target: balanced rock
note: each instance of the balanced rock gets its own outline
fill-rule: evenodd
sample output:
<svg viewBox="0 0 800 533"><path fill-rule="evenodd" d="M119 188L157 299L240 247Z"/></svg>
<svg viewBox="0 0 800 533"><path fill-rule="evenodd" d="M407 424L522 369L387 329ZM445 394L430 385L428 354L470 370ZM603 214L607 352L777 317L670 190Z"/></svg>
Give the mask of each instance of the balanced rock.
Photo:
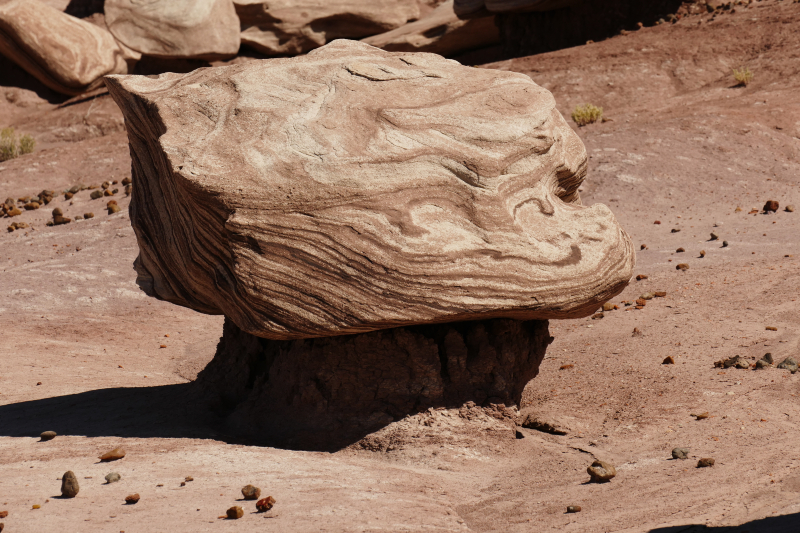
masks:
<svg viewBox="0 0 800 533"><path fill-rule="evenodd" d="M241 42L264 54L275 56L296 55L305 53L337 39L358 39L387 32L419 18L420 12L417 0L233 0L241 23Z"/></svg>
<svg viewBox="0 0 800 533"><path fill-rule="evenodd" d="M97 25L70 16L37 0L12 0L0 3L0 53L13 61L49 88L64 94L75 95L102 86L102 75L128 72L127 53L119 47L110 33Z"/></svg>
<svg viewBox="0 0 800 533"><path fill-rule="evenodd" d="M424 18L404 25L388 32L366 38L363 42L388 51L405 52L429 52L447 56L451 56L474 49L491 46L499 43L499 32L493 17L483 17L467 19L460 19L454 11L454 0L447 0Z"/></svg>
<svg viewBox="0 0 800 533"><path fill-rule="evenodd" d="M239 21L231 0L104 0L105 22L113 36L126 46L144 55L162 58L189 58L211 60L225 59L235 56L240 48Z"/></svg>
<svg viewBox="0 0 800 533"><path fill-rule="evenodd" d="M606 206L583 207L577 190L587 173L587 155L584 146L555 107L554 97L523 74L465 67L432 54L389 53L355 41L336 41L303 57L252 62L154 78L109 76L106 83L126 118L136 184L129 209L141 252L135 263L138 285L149 295L203 312L227 315L241 330L268 339L292 339L344 335L402 326L494 318L533 320L586 317L623 289L631 278L634 261L632 242Z"/></svg>

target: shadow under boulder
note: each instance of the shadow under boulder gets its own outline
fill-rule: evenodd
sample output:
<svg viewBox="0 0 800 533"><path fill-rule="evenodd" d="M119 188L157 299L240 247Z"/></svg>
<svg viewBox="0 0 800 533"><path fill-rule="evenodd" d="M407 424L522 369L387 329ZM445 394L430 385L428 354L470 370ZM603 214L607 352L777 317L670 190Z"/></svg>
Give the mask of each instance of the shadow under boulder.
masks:
<svg viewBox="0 0 800 533"><path fill-rule="evenodd" d="M617 34L622 30L636 30L639 22L649 26L660 18L677 11L683 3L681 0L655 0L646 2L639 0L577 0L570 5L559 9L542 11L497 13L496 22L500 30L503 52L506 57L518 57L543 53L585 44L588 40L599 41Z"/></svg>
<svg viewBox="0 0 800 533"><path fill-rule="evenodd" d="M226 416L227 431L262 444L293 448L326 450L341 449L401 418L434 407L458 407L473 402L478 405L518 405L525 385L537 375L539 366L551 341L547 321L522 321L503 319L403 327L345 336L290 340L268 340L244 332L227 318L215 357L199 375L196 384L213 408Z"/></svg>

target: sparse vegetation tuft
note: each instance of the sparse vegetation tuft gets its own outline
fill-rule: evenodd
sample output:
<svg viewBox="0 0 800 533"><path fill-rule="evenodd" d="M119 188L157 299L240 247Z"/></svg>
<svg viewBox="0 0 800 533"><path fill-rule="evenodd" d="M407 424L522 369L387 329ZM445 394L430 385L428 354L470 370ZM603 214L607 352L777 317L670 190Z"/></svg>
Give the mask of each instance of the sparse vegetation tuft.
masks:
<svg viewBox="0 0 800 533"><path fill-rule="evenodd" d="M746 87L752 80L754 76L750 69L743 66L739 69L733 69L733 74L738 86Z"/></svg>
<svg viewBox="0 0 800 533"><path fill-rule="evenodd" d="M584 104L586 105L576 107L573 111L571 116L574 122L580 127L594 123L601 119L603 114L603 108L595 106L591 104Z"/></svg>
<svg viewBox="0 0 800 533"><path fill-rule="evenodd" d="M0 129L0 162L6 161L32 152L35 146L35 141L33 137L28 134L17 136L13 127Z"/></svg>

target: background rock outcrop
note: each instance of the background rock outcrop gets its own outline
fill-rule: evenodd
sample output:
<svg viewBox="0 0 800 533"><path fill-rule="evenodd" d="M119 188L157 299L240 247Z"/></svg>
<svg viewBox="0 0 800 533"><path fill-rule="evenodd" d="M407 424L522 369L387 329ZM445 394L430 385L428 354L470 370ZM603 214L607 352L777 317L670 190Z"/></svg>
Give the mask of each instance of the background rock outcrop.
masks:
<svg viewBox="0 0 800 533"><path fill-rule="evenodd" d="M231 0L151 0L144 2L133 0L105 0L104 8L105 22L115 38L128 47L145 55L162 58L187 58L213 60L235 57L239 49L239 22Z"/></svg>
<svg viewBox="0 0 800 533"><path fill-rule="evenodd" d="M125 57L129 55L119 47L109 32L95 25L70 16L37 0L13 0L0 4L0 53L10 59L51 89L64 94L79 94L102 85L102 75L125 73L129 70Z"/></svg>
<svg viewBox="0 0 800 533"><path fill-rule="evenodd" d="M363 39L363 42L388 51L407 52L429 52L449 56L479 48L491 46L499 43L499 31L494 21L494 17L485 17L462 19L455 14L453 0L448 0L419 21L412 22L388 32Z"/></svg>
<svg viewBox="0 0 800 533"><path fill-rule="evenodd" d="M390 53L353 41L337 41L304 57L263 61L151 78L110 76L106 84L126 117L135 185L130 211L141 252L135 264L140 287L149 295L203 312L225 314L244 331L269 339L290 339L350 334L407 325L502 318L530 320L587 316L628 284L635 259L630 240L606 206L581 207L577 189L587 172L585 147L555 108L552 95L523 75L465 67L436 55Z"/></svg>
<svg viewBox="0 0 800 533"><path fill-rule="evenodd" d="M301 54L322 46L335 39L358 39L386 32L403 25L408 21L417 19L420 15L420 5L414 0L269 0L234 0L241 23L241 37L242 43L270 56L284 56Z"/></svg>

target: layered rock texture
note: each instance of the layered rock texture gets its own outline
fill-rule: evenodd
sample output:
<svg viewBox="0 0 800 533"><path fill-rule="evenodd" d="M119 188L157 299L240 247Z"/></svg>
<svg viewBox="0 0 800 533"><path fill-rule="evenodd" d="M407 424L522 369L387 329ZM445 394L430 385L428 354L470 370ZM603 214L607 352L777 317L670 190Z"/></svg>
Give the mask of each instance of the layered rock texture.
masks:
<svg viewBox="0 0 800 533"><path fill-rule="evenodd" d="M241 42L269 56L287 56L301 54L322 46L336 39L358 39L386 32L419 18L420 7L416 0L234 0L241 23Z"/></svg>
<svg viewBox="0 0 800 533"><path fill-rule="evenodd" d="M588 316L627 284L635 261L630 240L605 205L581 206L577 190L586 173L587 152L555 107L552 95L524 75L465 67L433 54L388 53L355 41L337 41L304 57L261 61L156 78L111 76L106 83L126 117L135 185L130 211L141 252L135 263L140 287L149 295L207 313L223 313L245 332L264 338L282 340L353 334L401 326L499 318L534 320Z"/></svg>
<svg viewBox="0 0 800 533"><path fill-rule="evenodd" d="M102 85L102 75L127 72L126 53L119 47L110 33L95 25L70 16L37 0L13 0L0 4L0 53L10 59L51 89L64 94L79 94Z"/></svg>
<svg viewBox="0 0 800 533"><path fill-rule="evenodd" d="M106 24L111 32L121 43L142 54L160 58L187 58L213 60L235 57L239 49L239 21L231 0L150 0L146 1L132 0L105 0L104 9Z"/></svg>
<svg viewBox="0 0 800 533"><path fill-rule="evenodd" d="M492 17L485 17L465 19L459 18L454 11L454 0L448 0L421 20L412 22L391 31L364 39L363 42L388 51L409 52L430 52L446 56L450 56L499 43L499 31Z"/></svg>
<svg viewBox="0 0 800 533"><path fill-rule="evenodd" d="M263 339L243 332L227 318L215 359L198 376L196 384L204 400L227 416L228 432L270 445L329 450L344 447L409 414L418 413L432 407L484 406L491 414L493 406L518 405L524 386L534 378L551 340L546 321L520 321L504 319L397 328L347 336L281 341Z"/></svg>

